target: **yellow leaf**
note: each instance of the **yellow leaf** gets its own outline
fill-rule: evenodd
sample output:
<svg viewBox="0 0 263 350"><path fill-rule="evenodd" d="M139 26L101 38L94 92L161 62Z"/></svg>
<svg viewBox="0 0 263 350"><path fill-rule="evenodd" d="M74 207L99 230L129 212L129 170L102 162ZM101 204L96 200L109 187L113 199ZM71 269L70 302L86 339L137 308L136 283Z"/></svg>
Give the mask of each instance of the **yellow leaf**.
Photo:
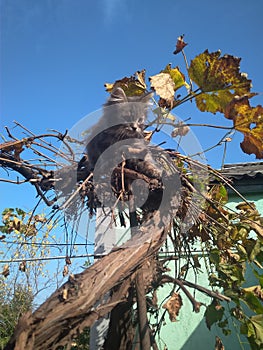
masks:
<svg viewBox="0 0 263 350"><path fill-rule="evenodd" d="M255 154L257 159L263 159L263 107L259 105L255 107L251 107L249 101L248 96L244 96L240 98L237 97L233 99L228 104L225 109L225 118L233 120L235 129L243 133L244 139L240 146L245 153L250 154Z"/></svg>
<svg viewBox="0 0 263 350"><path fill-rule="evenodd" d="M191 62L188 72L190 79L197 84L197 85L201 90L201 94L196 94L196 103L198 108L202 111L208 111L214 113L219 112L223 113L226 106L235 96L244 96L245 94L250 97L254 96L255 94L250 92L251 84L251 80L247 79L246 75L240 72L240 60L242 59L229 55L222 56L220 51L209 53L207 49L206 51L194 58Z"/></svg>
<svg viewBox="0 0 263 350"><path fill-rule="evenodd" d="M245 74L244 74L239 71L240 67L240 58L229 55L225 55L221 57L221 53L220 51L209 53L207 49L206 51L194 58L191 62L188 72L191 79L201 88L203 92L208 92L230 88L235 90L235 94L242 95L249 92L251 87L251 80L248 80Z"/></svg>
<svg viewBox="0 0 263 350"><path fill-rule="evenodd" d="M185 85L189 85L185 82L185 76L180 71L178 67L173 68L172 69L171 64L168 64L164 70L160 73L168 73L171 77L175 85L174 86L174 91L175 91L181 87Z"/></svg>

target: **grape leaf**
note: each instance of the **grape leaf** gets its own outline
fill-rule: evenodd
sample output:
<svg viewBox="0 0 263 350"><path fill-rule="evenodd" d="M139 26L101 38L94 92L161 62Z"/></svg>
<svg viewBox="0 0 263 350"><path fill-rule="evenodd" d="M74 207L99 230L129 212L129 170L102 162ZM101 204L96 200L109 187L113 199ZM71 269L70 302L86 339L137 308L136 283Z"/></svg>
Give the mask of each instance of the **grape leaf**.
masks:
<svg viewBox="0 0 263 350"><path fill-rule="evenodd" d="M248 307L256 313L259 314L263 314L263 306L258 294L256 294L255 290L251 290L248 288L244 288L242 291L242 296L239 298L242 300L248 305Z"/></svg>
<svg viewBox="0 0 263 350"><path fill-rule="evenodd" d="M226 118L233 120L235 129L243 133L244 135L244 140L240 145L243 151L248 154L255 154L257 159L263 159L263 107L259 105L255 107L251 107L249 101L248 96L244 96L240 98L235 98L226 106L225 113Z"/></svg>
<svg viewBox="0 0 263 350"><path fill-rule="evenodd" d="M175 84L173 80L170 75L171 74L165 73L160 73L156 75L149 78L151 85L151 86L156 92L159 96L170 103L172 103L172 102L174 98Z"/></svg>
<svg viewBox="0 0 263 350"><path fill-rule="evenodd" d="M111 92L114 88L119 87L121 87L124 91L127 96L136 96L141 95L145 92L147 87L145 83L145 70L141 70L143 71L137 71L133 76L129 77L125 77L112 83L105 83L104 85L106 89L107 92Z"/></svg>
<svg viewBox="0 0 263 350"><path fill-rule="evenodd" d="M170 63L160 73L153 76L149 77L149 79L151 86L155 91L168 105L168 106L172 106L172 102L174 101L174 94L176 90L185 85L187 89L189 87L185 80L185 76L181 73L178 67L172 68Z"/></svg>
<svg viewBox="0 0 263 350"><path fill-rule="evenodd" d="M222 307L219 303L219 302L214 299L211 304L207 307L205 313L204 313L206 324L209 330L210 330L212 325L222 320L224 313L224 307Z"/></svg>
<svg viewBox="0 0 263 350"><path fill-rule="evenodd" d="M168 64L162 72L164 73L168 73L171 77L175 85L174 89L175 91L181 87L185 85L187 85L184 74L180 71L178 67L173 68L172 69L171 64Z"/></svg>
<svg viewBox="0 0 263 350"><path fill-rule="evenodd" d="M228 195L226 187L221 184L218 184L213 186L210 192L210 194L214 200L218 203L222 204L226 204L228 201Z"/></svg>
<svg viewBox="0 0 263 350"><path fill-rule="evenodd" d="M251 317L250 320L254 328L255 332L256 338L261 345L262 345L263 341L263 314L259 314Z"/></svg>
<svg viewBox="0 0 263 350"><path fill-rule="evenodd" d="M253 272L255 276L258 280L263 291L263 274L260 274L257 270L253 270Z"/></svg>
<svg viewBox="0 0 263 350"><path fill-rule="evenodd" d="M250 93L251 84L251 80L247 79L247 76L239 71L240 67L239 66L241 59L230 55L225 55L220 57L221 53L220 51L209 53L207 49L206 51L194 58L191 62L188 72L190 79L196 83L201 90L201 94L197 94L195 98L197 106L201 111L206 111L214 113L219 112L223 113L226 106L235 96L242 96L246 93L250 97L254 96L255 94Z"/></svg>
<svg viewBox="0 0 263 350"><path fill-rule="evenodd" d="M176 55L177 54L183 50L185 46L189 45L185 42L184 41L184 35L182 35L177 38L176 48L174 52L172 53Z"/></svg>
<svg viewBox="0 0 263 350"><path fill-rule="evenodd" d="M243 288L243 290L245 293L250 292L252 293L262 301L263 301L263 290L260 285L254 285L256 286L246 287L248 288Z"/></svg>
<svg viewBox="0 0 263 350"><path fill-rule="evenodd" d="M168 311L171 322L176 322L177 319L176 318L179 314L179 312L182 306L183 305L181 296L177 293L173 293L173 294L171 297L162 307Z"/></svg>

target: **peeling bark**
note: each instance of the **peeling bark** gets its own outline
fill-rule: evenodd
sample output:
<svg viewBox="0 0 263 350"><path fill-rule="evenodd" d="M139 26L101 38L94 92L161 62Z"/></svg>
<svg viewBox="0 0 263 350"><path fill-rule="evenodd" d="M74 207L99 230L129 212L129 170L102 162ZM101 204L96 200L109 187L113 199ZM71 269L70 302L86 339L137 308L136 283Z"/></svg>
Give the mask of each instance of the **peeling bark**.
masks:
<svg viewBox="0 0 263 350"><path fill-rule="evenodd" d="M141 228L129 241L119 248L113 251L80 274L74 276L70 276L69 280L49 297L33 314L23 316L17 326L13 336L5 348L5 350L32 350L55 349L60 345L66 345L77 332L81 332L86 327L90 327L96 320L109 312L117 305L126 300L126 296L130 283L126 281L134 278L134 272L143 265L145 261L155 254L161 246L166 238L170 225L170 217L168 213L166 217L158 218L158 223L156 223L156 218L146 227ZM114 287L118 287L116 292L105 302L100 302L105 294L113 290ZM95 309L94 306L99 300L99 304ZM66 289L67 293L62 294Z"/></svg>

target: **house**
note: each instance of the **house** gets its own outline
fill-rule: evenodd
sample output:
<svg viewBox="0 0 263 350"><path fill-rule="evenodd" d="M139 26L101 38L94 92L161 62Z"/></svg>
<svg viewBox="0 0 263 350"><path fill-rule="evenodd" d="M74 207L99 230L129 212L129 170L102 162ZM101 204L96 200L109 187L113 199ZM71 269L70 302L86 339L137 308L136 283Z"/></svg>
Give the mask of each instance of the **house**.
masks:
<svg viewBox="0 0 263 350"><path fill-rule="evenodd" d="M249 197L252 195L252 200L255 201L257 196L263 193L263 162L257 162L253 163L245 163L229 164L225 164L221 170L222 175L230 179L234 188L240 193ZM228 191L231 196L231 199L234 194L233 191L229 187ZM260 198L257 199L260 200Z"/></svg>
<svg viewBox="0 0 263 350"><path fill-rule="evenodd" d="M164 348L164 343L169 350L192 350L215 349L215 336L220 337L226 349L237 350L249 350L251 346L247 343L247 339L239 334L239 329L233 322L230 336L226 336L222 333L221 329L215 326L211 326L211 331L209 331L205 323L203 316L205 309L203 306L199 313L194 313L191 302L185 297L184 293L180 291L183 301L183 305L180 311L177 322L170 322L168 315L166 319L166 325L162 327L160 337L160 348ZM253 163L249 163L227 164L221 169L221 173L230 180L230 186L227 188L228 192L229 200L228 207L234 210L237 204L244 201L238 194L239 193L248 201L254 202L259 212L263 215L263 162L257 162ZM192 273L187 273L187 279L209 288L207 281L207 275L205 266L201 264L200 273L197 277ZM197 300L206 304L210 304L211 299L198 292L195 296ZM167 294L167 287L163 287L158 294L158 302L162 302ZM247 273L249 278L253 279L253 274ZM182 257L181 262L181 267L185 263ZM253 286L253 280L249 281ZM241 347L240 342L244 342ZM199 252L201 258L202 252ZM173 268L171 263L171 270Z"/></svg>

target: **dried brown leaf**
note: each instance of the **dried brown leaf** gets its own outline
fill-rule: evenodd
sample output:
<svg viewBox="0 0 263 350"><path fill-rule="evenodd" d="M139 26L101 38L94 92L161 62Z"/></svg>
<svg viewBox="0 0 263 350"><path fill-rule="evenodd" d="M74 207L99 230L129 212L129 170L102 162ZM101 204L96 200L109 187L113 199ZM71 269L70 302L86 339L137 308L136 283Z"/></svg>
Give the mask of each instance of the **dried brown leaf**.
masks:
<svg viewBox="0 0 263 350"><path fill-rule="evenodd" d="M177 54L183 50L186 45L189 45L185 42L184 41L184 35L182 35L177 38L176 49L176 50L172 53L176 55Z"/></svg>
<svg viewBox="0 0 263 350"><path fill-rule="evenodd" d="M190 129L187 125L183 124L185 123L181 121L179 122L175 125L175 127L173 131L172 130L171 136L175 138L175 137L180 136L185 136L190 130Z"/></svg>
<svg viewBox="0 0 263 350"><path fill-rule="evenodd" d="M225 348L221 340L217 335L216 337L215 350L224 350Z"/></svg>
<svg viewBox="0 0 263 350"><path fill-rule="evenodd" d="M3 268L3 271L0 273L5 277L6 277L10 274L9 265L7 264L5 264Z"/></svg>
<svg viewBox="0 0 263 350"><path fill-rule="evenodd" d="M125 94L128 96L142 95L146 91L145 76L145 70L141 70L143 71L137 71L134 75L129 77L125 77L112 83L105 83L104 85L106 89L107 92L112 92L115 88L120 87L124 90Z"/></svg>
<svg viewBox="0 0 263 350"><path fill-rule="evenodd" d="M174 99L174 92L175 84L173 80L170 75L171 74L165 73L160 73L154 76L150 77L149 78L152 87L160 97L167 101L171 103Z"/></svg>
<svg viewBox="0 0 263 350"><path fill-rule="evenodd" d="M183 305L181 296L177 293L173 293L173 294L171 297L162 307L168 311L171 322L175 322L180 310L182 305Z"/></svg>

